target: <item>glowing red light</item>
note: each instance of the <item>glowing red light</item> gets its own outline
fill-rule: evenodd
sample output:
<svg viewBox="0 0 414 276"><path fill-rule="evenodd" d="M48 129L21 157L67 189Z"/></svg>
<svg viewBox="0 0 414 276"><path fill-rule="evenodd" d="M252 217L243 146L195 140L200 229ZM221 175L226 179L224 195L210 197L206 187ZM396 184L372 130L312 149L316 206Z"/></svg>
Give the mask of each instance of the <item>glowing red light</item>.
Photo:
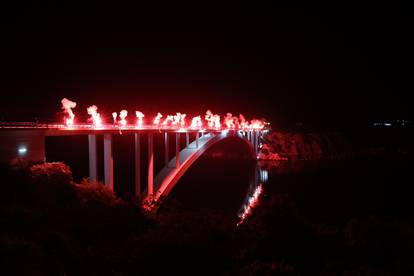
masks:
<svg viewBox="0 0 414 276"><path fill-rule="evenodd" d="M259 199L260 196L263 190L262 191L262 186L263 185L259 184L253 194L248 200L247 204L240 215L239 214L240 219L238 223L237 222L237 226L241 225L246 219L249 215L251 215L253 209L258 205Z"/></svg>
<svg viewBox="0 0 414 276"><path fill-rule="evenodd" d="M98 109L96 105L93 105L87 108L87 110L88 114L92 116L91 117L90 119L92 120L93 124L96 128L100 128L102 125L102 121L100 115L97 111L97 109Z"/></svg>
<svg viewBox="0 0 414 276"><path fill-rule="evenodd" d="M127 119L128 111L123 109L120 113L114 112L112 114L114 125L123 128L150 128L155 126L158 127L176 128L181 130L194 129L202 130L204 124L201 116L196 116L192 118L191 123L186 123L187 114L178 112L174 115L168 115L162 120L163 116L161 113L157 113L153 120L153 126L145 125L144 120L145 115L140 111L135 111L135 113L137 120L135 125L128 125ZM265 124L264 120L260 120L254 119L249 122L241 113L238 118L230 113L227 113L223 120L224 127L222 127L221 117L217 114L214 114L208 109L204 117L206 128L212 130L261 130L265 128ZM61 100L62 108L65 112L66 116L64 119L65 125L70 128L79 127L80 125L75 126L74 121L75 115L72 110L77 104L65 98ZM101 129L108 126L103 124L100 114L97 112L98 108L95 104L87 108L87 112L90 116L90 120L92 123L92 127Z"/></svg>
<svg viewBox="0 0 414 276"><path fill-rule="evenodd" d="M202 127L202 123L201 116L195 116L197 117L193 117L192 120L190 128L195 129L201 129Z"/></svg>
<svg viewBox="0 0 414 276"><path fill-rule="evenodd" d="M142 112L138 111L136 111L137 123L137 124L140 128L143 124L143 119L145 116Z"/></svg>
<svg viewBox="0 0 414 276"><path fill-rule="evenodd" d="M154 119L153 124L157 126L160 124L160 121L163 116L162 114L158 112L155 118Z"/></svg>
<svg viewBox="0 0 414 276"><path fill-rule="evenodd" d="M125 127L127 124L126 118L128 114L127 110L121 110L119 115L120 119L119 124L120 122L120 125Z"/></svg>
<svg viewBox="0 0 414 276"><path fill-rule="evenodd" d="M61 100L62 108L69 117L65 118L65 122L67 126L72 126L74 123L74 118L75 116L72 110L72 109L76 107L76 102L73 102L66 98L64 98Z"/></svg>

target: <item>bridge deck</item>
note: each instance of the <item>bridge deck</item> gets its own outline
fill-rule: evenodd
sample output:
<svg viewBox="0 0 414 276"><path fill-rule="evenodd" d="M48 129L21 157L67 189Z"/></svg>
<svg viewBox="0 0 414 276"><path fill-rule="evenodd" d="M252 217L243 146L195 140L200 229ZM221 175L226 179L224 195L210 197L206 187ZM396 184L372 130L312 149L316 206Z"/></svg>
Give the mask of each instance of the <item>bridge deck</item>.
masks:
<svg viewBox="0 0 414 276"><path fill-rule="evenodd" d="M213 132L218 133L222 131L219 129L206 129L180 128L176 126L167 126L145 125L140 126L134 125L130 125L122 126L110 124L105 124L100 127L96 128L89 124L78 124L68 127L62 124L33 124L35 123L6 124L0 122L0 134L34 131L44 136L60 136L83 135L117 134L146 133L157 133L161 132L176 133L182 133Z"/></svg>

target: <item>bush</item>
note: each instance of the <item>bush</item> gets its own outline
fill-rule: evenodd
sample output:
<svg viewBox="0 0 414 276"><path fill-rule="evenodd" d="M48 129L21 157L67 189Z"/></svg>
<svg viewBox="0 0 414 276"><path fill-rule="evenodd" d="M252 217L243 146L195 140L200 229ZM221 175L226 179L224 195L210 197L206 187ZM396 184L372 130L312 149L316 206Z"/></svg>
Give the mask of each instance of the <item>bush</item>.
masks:
<svg viewBox="0 0 414 276"><path fill-rule="evenodd" d="M53 162L49 163L44 163L30 166L30 173L31 177L35 183L52 184L70 185L73 180L72 172L68 166L61 162Z"/></svg>
<svg viewBox="0 0 414 276"><path fill-rule="evenodd" d="M63 163L59 162L54 162L50 163L43 163L30 166L28 170L28 174L33 184L26 187L31 194L33 202L43 206L64 207L72 204L76 204L76 192L74 189L72 181L73 180L72 173L69 167Z"/></svg>
<svg viewBox="0 0 414 276"><path fill-rule="evenodd" d="M119 201L116 197L113 191L106 187L103 183L89 180L90 179L84 178L81 183L76 185L78 192L78 197L82 204L97 203L105 204L106 205L113 206L119 203Z"/></svg>

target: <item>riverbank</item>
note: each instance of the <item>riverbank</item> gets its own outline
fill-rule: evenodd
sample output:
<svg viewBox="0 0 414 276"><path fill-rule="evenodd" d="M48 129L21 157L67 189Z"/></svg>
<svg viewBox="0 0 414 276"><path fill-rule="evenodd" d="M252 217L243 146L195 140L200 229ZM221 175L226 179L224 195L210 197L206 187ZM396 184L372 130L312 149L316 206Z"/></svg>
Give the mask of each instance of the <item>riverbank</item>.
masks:
<svg viewBox="0 0 414 276"><path fill-rule="evenodd" d="M397 155L409 155L414 153L412 142L414 138L414 132L410 129L361 129L350 131L307 131L303 130L289 131L273 131L264 136L262 147L259 153L259 160L309 160L332 159L338 159L374 156Z"/></svg>

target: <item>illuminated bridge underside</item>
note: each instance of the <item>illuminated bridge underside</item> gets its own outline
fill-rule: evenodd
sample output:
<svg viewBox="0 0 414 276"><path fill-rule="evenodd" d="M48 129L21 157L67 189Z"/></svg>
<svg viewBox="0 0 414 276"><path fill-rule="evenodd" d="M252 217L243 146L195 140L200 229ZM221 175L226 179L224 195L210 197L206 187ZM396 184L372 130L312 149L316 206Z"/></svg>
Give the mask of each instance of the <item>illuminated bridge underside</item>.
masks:
<svg viewBox="0 0 414 276"><path fill-rule="evenodd" d="M181 151L179 155L179 165L177 168L177 158L175 157L170 160L167 167L166 165L157 175L154 180L154 190L155 192L152 199L157 200L161 197L167 196L182 176L199 157L212 146L218 142L230 136L239 137L243 141L250 145L252 155L254 156L254 145L249 141L247 137L237 132L233 135L229 135L228 133L216 134L218 135L211 134L207 134L198 139L198 148L197 145L197 141L194 141ZM148 192L146 192L147 198L148 200Z"/></svg>

